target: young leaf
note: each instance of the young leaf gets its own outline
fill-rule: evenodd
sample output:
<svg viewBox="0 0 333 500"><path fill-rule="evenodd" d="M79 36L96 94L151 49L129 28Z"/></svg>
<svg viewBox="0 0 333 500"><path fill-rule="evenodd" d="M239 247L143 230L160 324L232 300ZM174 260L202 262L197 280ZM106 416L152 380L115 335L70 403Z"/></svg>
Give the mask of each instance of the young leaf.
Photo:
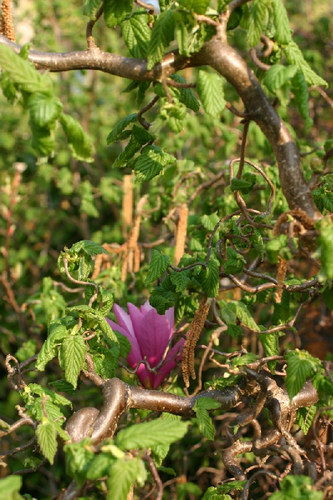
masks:
<svg viewBox="0 0 333 500"><path fill-rule="evenodd" d="M275 40L280 44L286 45L286 44L290 43L292 39L291 34L291 30L287 13L284 5L282 0L273 0L273 10L275 30Z"/></svg>
<svg viewBox="0 0 333 500"><path fill-rule="evenodd" d="M106 141L108 145L109 145L116 141L120 140L120 137L122 133L127 127L130 123L137 121L137 113L133 113L133 114L128 115L119 121L112 130L107 137Z"/></svg>
<svg viewBox="0 0 333 500"><path fill-rule="evenodd" d="M180 5L184 7L190 11L199 14L205 14L206 11L210 3L210 0L179 0Z"/></svg>
<svg viewBox="0 0 333 500"><path fill-rule="evenodd" d="M81 252L89 256L94 256L104 253L102 254L107 254L108 252L99 244L93 241L89 240L81 240L70 247L69 252L73 255L76 253L81 253Z"/></svg>
<svg viewBox="0 0 333 500"><path fill-rule="evenodd" d="M321 264L321 272L323 276L329 279L333 279L333 224L330 216L322 218L320 225L319 248L320 252Z"/></svg>
<svg viewBox="0 0 333 500"><path fill-rule="evenodd" d="M182 271L184 272L172 272L170 275L170 279L174 286L175 285L176 292L180 292L184 291L187 287L191 280L186 271Z"/></svg>
<svg viewBox="0 0 333 500"><path fill-rule="evenodd" d="M104 18L106 23L108 27L112 27L120 23L127 15L131 13L133 5L133 0L121 0L123 1L115 0L104 0L103 3Z"/></svg>
<svg viewBox="0 0 333 500"><path fill-rule="evenodd" d="M210 416L207 410L202 408L199 408L195 410L196 414L196 419L198 423L199 429L203 436L209 440L214 440L215 434L215 429Z"/></svg>
<svg viewBox="0 0 333 500"><path fill-rule="evenodd" d="M286 388L290 399L300 392L306 381L308 379L315 373L316 365L321 362L312 357L307 351L301 351L297 349L294 351L290 351L286 356L287 363L287 367Z"/></svg>
<svg viewBox="0 0 333 500"><path fill-rule="evenodd" d="M37 426L36 433L37 437L37 441L43 455L47 458L51 465L53 464L57 448L57 432L55 424L46 419L45 419Z"/></svg>
<svg viewBox="0 0 333 500"><path fill-rule="evenodd" d="M292 85L292 90L294 94L294 99L297 105L297 107L304 121L305 125L305 131L307 131L313 126L313 121L310 116L309 107L309 97L308 88L306 83L305 78L302 72L298 70L294 77L291 79Z"/></svg>
<svg viewBox="0 0 333 500"><path fill-rule="evenodd" d="M129 450L135 448L143 449L146 448L151 448L157 445L168 445L182 438L186 434L189 424L188 422L177 421L169 419L160 418L151 421L133 425L121 431L117 434L115 442L117 446L124 450Z"/></svg>
<svg viewBox="0 0 333 500"><path fill-rule="evenodd" d="M261 34L262 34L268 14L268 8L271 0L254 0L252 3L249 21L249 25L247 35L247 40L250 47L253 47L259 43Z"/></svg>
<svg viewBox="0 0 333 500"><path fill-rule="evenodd" d="M304 58L303 53L295 42L292 41L283 49L285 53L286 59L289 64L294 65L303 73L305 78L308 85L321 85L326 87L328 86L327 82L314 72Z"/></svg>
<svg viewBox="0 0 333 500"><path fill-rule="evenodd" d="M147 54L148 48L148 44L150 39L151 31L148 25L148 13L135 13L129 18L124 20L121 24L122 33L126 44L132 56L138 58L145 58Z"/></svg>
<svg viewBox="0 0 333 500"><path fill-rule="evenodd" d="M152 257L148 273L147 272L146 283L150 283L154 281L165 273L170 263L168 255L161 254L158 250L154 249L152 252Z"/></svg>
<svg viewBox="0 0 333 500"><path fill-rule="evenodd" d="M6 477L1 479L0 480L0 498L3 500L24 500L24 496L20 495L19 491L22 485L22 476L14 475L10 475Z"/></svg>
<svg viewBox="0 0 333 500"><path fill-rule="evenodd" d="M292 65L288 66L284 66L280 64L275 64L266 72L264 77L263 82L269 90L273 93L287 83L290 83L291 78L295 75L297 71L297 67Z"/></svg>
<svg viewBox="0 0 333 500"><path fill-rule="evenodd" d="M38 127L42 127L51 126L56 120L59 116L62 110L62 104L59 99L51 95L39 93L35 93L30 95L27 102L31 120L34 125Z"/></svg>
<svg viewBox="0 0 333 500"><path fill-rule="evenodd" d="M0 45L0 65L3 70L7 72L12 82L20 86L20 90L30 93L38 92L43 93L50 93L52 90L52 82L47 73L43 74L39 73L30 62L15 54L12 49L4 45Z"/></svg>
<svg viewBox="0 0 333 500"><path fill-rule="evenodd" d="M143 461L139 458L134 458L128 459L127 457L123 459L119 459L112 465L107 483L108 491L106 498L108 500L126 500L133 484L137 481L142 487L146 479L147 475Z"/></svg>
<svg viewBox="0 0 333 500"><path fill-rule="evenodd" d="M147 181L153 179L156 175L160 174L164 167L176 162L175 157L169 154L162 151L159 147L153 146L147 146L143 151L136 161L134 169L137 179L141 182Z"/></svg>
<svg viewBox="0 0 333 500"><path fill-rule="evenodd" d="M225 107L226 102L224 98L223 79L216 73L211 73L204 70L199 70L197 85L197 88L200 99L205 110L209 115L214 116L218 116L222 112Z"/></svg>
<svg viewBox="0 0 333 500"><path fill-rule="evenodd" d="M64 361L65 375L66 380L73 385L75 389L77 386L77 380L84 363L85 357L87 351L87 347L81 335L69 335L63 342L61 347L62 357Z"/></svg>
<svg viewBox="0 0 333 500"><path fill-rule="evenodd" d="M216 297L218 293L219 287L219 262L214 258L210 258L209 262L205 271L204 272L204 276L202 284L203 289L207 297Z"/></svg>
<svg viewBox="0 0 333 500"><path fill-rule="evenodd" d="M311 427L314 418L318 410L317 406L315 405L311 405L313 406L302 408L297 409L297 414L296 421L303 433L306 435Z"/></svg>
<svg viewBox="0 0 333 500"><path fill-rule="evenodd" d="M157 19L154 24L148 49L148 57L147 68L148 70L152 69L154 65L158 62L160 62L164 54L165 50L173 39L174 35L174 24L175 26L174 12L171 10L165 10Z"/></svg>
<svg viewBox="0 0 333 500"><path fill-rule="evenodd" d="M69 115L63 113L60 117L60 122L62 126L67 137L68 142L73 155L76 159L88 162L92 162L93 158L94 150L92 142L90 138L84 131L80 123L73 118Z"/></svg>
<svg viewBox="0 0 333 500"><path fill-rule="evenodd" d="M49 326L49 333L47 338L42 347L41 351L39 352L36 364L36 368L42 372L45 368L46 364L55 357L57 356L58 348L61 344L63 340L68 334L66 326L59 321L52 321Z"/></svg>

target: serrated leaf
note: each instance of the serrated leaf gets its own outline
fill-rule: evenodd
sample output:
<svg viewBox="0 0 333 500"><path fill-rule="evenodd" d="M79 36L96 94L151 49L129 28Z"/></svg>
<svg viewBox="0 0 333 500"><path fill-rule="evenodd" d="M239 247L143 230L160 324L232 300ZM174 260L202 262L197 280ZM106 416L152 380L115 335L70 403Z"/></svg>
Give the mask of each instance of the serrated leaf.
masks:
<svg viewBox="0 0 333 500"><path fill-rule="evenodd" d="M146 277L146 283L150 283L160 277L165 273L168 268L170 261L168 256L160 253L158 250L154 249L152 252L152 257L150 265L149 270Z"/></svg>
<svg viewBox="0 0 333 500"><path fill-rule="evenodd" d="M216 409L220 408L221 404L219 402L212 398L208 397L197 397L194 407L193 408L195 412L198 409L202 409L209 410Z"/></svg>
<svg viewBox="0 0 333 500"><path fill-rule="evenodd" d="M120 431L117 435L115 441L117 446L124 450L151 448L157 445L168 445L181 439L186 434L189 424L188 422L176 421L168 419L161 418L146 422L137 424Z"/></svg>
<svg viewBox="0 0 333 500"><path fill-rule="evenodd" d="M253 331L260 332L260 329L250 313L246 305L242 302L234 302L235 310L237 316L241 323Z"/></svg>
<svg viewBox="0 0 333 500"><path fill-rule="evenodd" d="M285 53L286 59L289 64L294 65L303 73L305 78L308 85L321 85L326 87L328 86L327 82L314 72L304 58L303 53L295 42L292 41L283 49Z"/></svg>
<svg viewBox="0 0 333 500"><path fill-rule="evenodd" d="M219 218L216 212L213 213L209 215L205 214L200 218L200 220L206 230L207 229L208 231L212 231L215 227L218 222L219 222Z"/></svg>
<svg viewBox="0 0 333 500"><path fill-rule="evenodd" d="M80 335L71 335L64 340L61 346L62 356L64 361L65 375L66 380L73 385L75 389L77 386L77 380L80 373L83 367L86 353L87 351L87 347L82 336Z"/></svg>
<svg viewBox="0 0 333 500"><path fill-rule="evenodd" d="M309 95L307 86L304 75L301 71L298 70L294 77L293 77L291 81L292 85L292 90L294 94L294 100L296 103L301 116L303 118L305 125L305 133L309 130L313 124L313 121L310 116L309 105Z"/></svg>
<svg viewBox="0 0 333 500"><path fill-rule="evenodd" d="M60 122L67 137L68 142L73 155L76 159L88 162L93 162L94 147L90 138L85 132L79 122L69 115L63 113L60 117Z"/></svg>
<svg viewBox="0 0 333 500"><path fill-rule="evenodd" d="M55 424L47 420L37 426L36 432L37 440L39 446L43 455L47 458L51 465L53 464L57 448L57 432Z"/></svg>
<svg viewBox="0 0 333 500"><path fill-rule="evenodd" d="M253 47L259 43L261 35L263 31L268 14L268 8L271 0L254 0L251 5L251 8L249 20L249 25L247 35L247 40L250 47Z"/></svg>
<svg viewBox="0 0 333 500"><path fill-rule="evenodd" d="M309 353L305 351L301 351L297 350L289 352L286 356L287 365L286 374L287 372L286 381L286 387L290 400L297 394L298 394L303 387L307 379L308 379L314 374L315 370L315 365L312 358Z"/></svg>
<svg viewBox="0 0 333 500"><path fill-rule="evenodd" d="M101 0L85 0L83 8L83 14L91 18L95 16L99 7L101 3Z"/></svg>
<svg viewBox="0 0 333 500"><path fill-rule="evenodd" d="M31 143L32 147L37 155L43 157L49 156L53 152L55 148L55 143L54 134L52 130L48 127L42 127L42 128L33 125L32 130L32 139Z"/></svg>
<svg viewBox="0 0 333 500"><path fill-rule="evenodd" d="M2 500L24 500L23 496L18 493L22 485L22 476L14 475L10 475L6 477L1 479L0 480L0 496Z"/></svg>
<svg viewBox="0 0 333 500"><path fill-rule="evenodd" d="M56 120L59 117L62 110L62 105L59 99L52 95L37 93L35 93L29 96L27 103L30 114L30 118L33 124L39 127L51 126Z"/></svg>
<svg viewBox="0 0 333 500"><path fill-rule="evenodd" d="M55 321L50 323L48 336L42 347L41 351L39 352L36 364L36 368L40 371L43 371L47 363L51 360L56 356L58 351L58 347L62 342L63 340L68 334L66 326L59 321Z"/></svg>
<svg viewBox="0 0 333 500"><path fill-rule="evenodd" d="M90 463L86 473L86 478L89 480L95 480L108 475L110 468L111 463L112 465L112 459L109 454L101 454L96 456Z"/></svg>
<svg viewBox="0 0 333 500"><path fill-rule="evenodd" d="M172 89L173 91L177 90L177 94L179 101L183 103L188 108L196 112L199 110L200 106L199 102L196 98L191 88L182 88L178 89ZM175 81L181 83L186 84L186 80L181 76L177 74L173 74L170 78Z"/></svg>
<svg viewBox="0 0 333 500"><path fill-rule="evenodd" d="M205 14L206 11L210 3L210 0L179 0L180 5L181 5L190 11L199 14Z"/></svg>
<svg viewBox="0 0 333 500"><path fill-rule="evenodd" d="M20 90L30 93L38 92L43 93L50 93L52 90L52 82L48 74L42 74L37 71L31 63L18 55L10 48L4 45L0 45L0 65L3 70L7 72L12 82L19 85Z"/></svg>
<svg viewBox="0 0 333 500"><path fill-rule="evenodd" d="M203 436L209 440L214 440L215 434L215 429L210 416L207 410L202 408L197 408L199 409L195 410L196 414L196 419L198 423L199 429Z"/></svg>
<svg viewBox="0 0 333 500"><path fill-rule="evenodd" d="M197 84L197 89L200 99L205 110L208 114L215 117L220 115L220 113L224 110L226 103L224 96L223 79L216 73L211 73L204 70L199 70Z"/></svg>
<svg viewBox="0 0 333 500"><path fill-rule="evenodd" d="M203 280L202 284L203 290L208 297L216 297L218 293L219 287L219 262L215 258L211 258L208 263L206 270L204 272Z"/></svg>
<svg viewBox="0 0 333 500"><path fill-rule="evenodd" d="M129 18L124 20L121 24L122 33L126 44L132 56L138 58L145 58L147 54L149 39L150 41L151 31L148 25L148 13L135 13Z"/></svg>
<svg viewBox="0 0 333 500"><path fill-rule="evenodd" d="M95 256L103 253L104 254L108 254L108 252L99 244L93 241L89 240L82 240L72 245L69 250L70 254L78 253L82 252L87 255L91 256Z"/></svg>
<svg viewBox="0 0 333 500"><path fill-rule="evenodd" d="M242 271L246 262L245 258L238 252L235 251L232 247L228 247L227 250L227 259L225 263L223 265L224 272L227 274L236 274Z"/></svg>
<svg viewBox="0 0 333 500"><path fill-rule="evenodd" d="M155 177L156 175L160 174L164 167L176 162L175 157L163 151L159 148L155 146L148 146L144 148L142 154L138 158L135 163L134 169L136 177L140 182L148 181Z"/></svg>
<svg viewBox="0 0 333 500"><path fill-rule="evenodd" d="M129 124L134 122L137 121L137 113L133 113L129 115L128 115L119 121L108 135L106 141L108 145L109 145L114 142L120 140L121 135L124 130L126 129Z"/></svg>
<svg viewBox="0 0 333 500"><path fill-rule="evenodd" d="M189 277L187 272L183 271L184 272L172 272L170 275L170 279L173 284L175 287L176 292L180 292L184 291L187 287L191 280Z"/></svg>
<svg viewBox="0 0 333 500"><path fill-rule="evenodd" d="M321 273L329 279L333 279L333 224L329 215L321 220L320 227L319 245L321 265Z"/></svg>
<svg viewBox="0 0 333 500"><path fill-rule="evenodd" d="M108 489L107 500L127 500L130 491L132 486L136 481L142 487L146 479L147 475L143 461L139 458L123 459L119 459L112 465L107 483Z"/></svg>
<svg viewBox="0 0 333 500"><path fill-rule="evenodd" d="M283 3L282 0L273 0L273 11L275 30L275 35L274 37L277 42L281 44L288 44L292 39L291 34L291 30L288 17L287 12Z"/></svg>
<svg viewBox="0 0 333 500"><path fill-rule="evenodd" d="M315 405L311 405L313 406L303 408L299 408L297 411L296 421L303 433L306 435L311 427L314 418L318 410L317 406Z"/></svg>
<svg viewBox="0 0 333 500"><path fill-rule="evenodd" d="M104 18L106 23L108 27L113 27L120 23L127 15L131 13L133 5L133 0L121 0L123 1L115 0L103 0L103 6Z"/></svg>
<svg viewBox="0 0 333 500"><path fill-rule="evenodd" d="M265 72L265 76L264 77L263 82L269 90L273 93L275 93L277 89L281 88L285 83L290 83L291 78L295 75L297 71L297 67L292 65L288 66L284 66L280 64L274 64L269 70Z"/></svg>
<svg viewBox="0 0 333 500"><path fill-rule="evenodd" d="M173 39L174 37L174 28L175 24L174 13L172 10L166 10L158 17L154 24L148 49L147 66L148 70L152 69L156 63L161 61L164 54L165 50Z"/></svg>

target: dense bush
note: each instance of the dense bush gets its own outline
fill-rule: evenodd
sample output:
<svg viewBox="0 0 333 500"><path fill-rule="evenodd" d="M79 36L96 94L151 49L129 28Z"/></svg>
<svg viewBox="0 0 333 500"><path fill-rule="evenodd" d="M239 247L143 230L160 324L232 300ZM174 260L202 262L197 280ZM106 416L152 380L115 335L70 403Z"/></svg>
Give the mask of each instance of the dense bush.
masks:
<svg viewBox="0 0 333 500"><path fill-rule="evenodd" d="M67 2L28 1L18 5L12 18L11 2L2 0L0 47L1 86L0 187L1 234L0 285L2 292L0 338L2 372L0 498L116 499L145 498L205 499L332 498L332 422L333 411L332 346L333 213L332 141L330 134L332 100L326 90L332 67L328 2L285 2L281 0L164 0L144 3L140 0Z"/></svg>

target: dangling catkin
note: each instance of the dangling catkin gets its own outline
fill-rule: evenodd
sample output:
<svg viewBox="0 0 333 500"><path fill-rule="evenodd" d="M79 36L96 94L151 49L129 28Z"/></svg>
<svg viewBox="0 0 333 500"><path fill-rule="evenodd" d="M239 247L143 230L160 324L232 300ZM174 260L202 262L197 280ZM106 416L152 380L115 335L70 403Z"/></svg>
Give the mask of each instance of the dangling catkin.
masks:
<svg viewBox="0 0 333 500"><path fill-rule="evenodd" d="M1 11L0 29L0 33L13 42L15 42L15 34L12 13L11 4L11 0L2 0Z"/></svg>
<svg viewBox="0 0 333 500"><path fill-rule="evenodd" d="M128 228L132 225L133 219L133 192L132 175L124 175L123 180L123 188L122 211L122 228L123 236L126 237Z"/></svg>
<svg viewBox="0 0 333 500"><path fill-rule="evenodd" d="M194 354L196 345L205 322L210 308L211 300L206 298L204 298L201 302L198 309L195 314L189 329L186 339L183 351L182 360L182 373L184 382L186 387L189 387L189 376L191 375L192 379L195 379L196 377L194 366Z"/></svg>
<svg viewBox="0 0 333 500"><path fill-rule="evenodd" d="M287 268L287 261L282 258L279 255L279 260L277 274L277 288L275 294L275 299L276 303L281 303L282 296L283 290L283 285L286 274Z"/></svg>
<svg viewBox="0 0 333 500"><path fill-rule="evenodd" d="M188 208L185 203L180 206L178 213L179 217L177 226L176 237L175 251L174 258L174 262L175 266L177 266L181 258L184 253L187 230Z"/></svg>

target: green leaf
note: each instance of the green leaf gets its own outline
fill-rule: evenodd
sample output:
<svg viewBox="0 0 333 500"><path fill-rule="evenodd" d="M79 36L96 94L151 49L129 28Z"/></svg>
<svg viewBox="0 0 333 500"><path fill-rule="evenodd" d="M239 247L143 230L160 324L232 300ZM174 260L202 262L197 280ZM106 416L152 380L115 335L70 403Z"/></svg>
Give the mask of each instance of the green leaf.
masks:
<svg viewBox="0 0 333 500"><path fill-rule="evenodd" d="M37 345L37 341L33 339L31 339L24 342L23 343L20 348L16 351L15 356L20 362L24 361L30 357L31 357L36 353Z"/></svg>
<svg viewBox="0 0 333 500"><path fill-rule="evenodd" d="M71 246L69 250L71 254L79 253L83 253L90 256L95 256L101 254L108 254L108 252L99 244L93 241L89 240L82 240Z"/></svg>
<svg viewBox="0 0 333 500"><path fill-rule="evenodd" d="M179 4L189 10L189 11L194 12L198 14L205 14L206 11L210 3L210 0L179 0Z"/></svg>
<svg viewBox="0 0 333 500"><path fill-rule="evenodd" d="M47 363L55 357L57 356L58 350L58 346L60 346L63 340L68 334L67 328L62 322L57 320L50 323L48 336L42 347L41 351L39 352L36 364L36 368L40 371L44 370Z"/></svg>
<svg viewBox="0 0 333 500"><path fill-rule="evenodd" d="M293 65L288 66L284 66L280 64L274 64L269 70L265 72L265 76L264 77L263 82L269 90L273 93L287 83L290 83L291 78L293 78L297 71L297 67Z"/></svg>
<svg viewBox="0 0 333 500"><path fill-rule="evenodd" d="M209 397L198 397L195 402L195 404L193 408L195 412L197 409L201 409L210 410L217 409L221 407L220 403L214 399Z"/></svg>
<svg viewBox="0 0 333 500"><path fill-rule="evenodd" d="M148 146L144 148L141 154L136 161L134 169L136 177L140 182L148 181L160 174L164 167L172 164L176 161L175 157L163 151L157 146Z"/></svg>
<svg viewBox="0 0 333 500"><path fill-rule="evenodd" d="M282 480L280 485L281 491L275 492L270 496L271 500L323 500L324 496L324 492L317 491L312 488L311 489L312 481L308 476L300 475L294 476L290 474Z"/></svg>
<svg viewBox="0 0 333 500"><path fill-rule="evenodd" d="M112 459L109 454L101 454L96 456L90 463L86 473L86 478L89 480L95 480L108 475L110 468L111 463L112 465Z"/></svg>
<svg viewBox="0 0 333 500"><path fill-rule="evenodd" d="M60 117L60 122L67 137L68 142L73 155L77 159L82 161L91 162L93 161L94 149L92 142L90 138L84 131L82 127L79 122L69 115L63 113Z"/></svg>
<svg viewBox="0 0 333 500"><path fill-rule="evenodd" d="M303 73L305 78L308 85L321 85L327 87L328 85L326 81L324 80L314 72L304 58L303 53L295 42L291 41L284 49L286 59L289 64L294 65Z"/></svg>
<svg viewBox="0 0 333 500"><path fill-rule="evenodd" d="M191 88L179 88L181 89L172 88L172 91L175 92L180 102L182 102L188 108L196 112L199 110L200 106L199 102L196 98ZM175 81L181 83L186 84L186 80L180 75L176 74L170 76L170 78Z"/></svg>
<svg viewBox="0 0 333 500"><path fill-rule="evenodd" d="M172 10L167 10L160 14L154 24L148 49L148 53L147 70L151 70L156 63L161 61L164 54L165 50L173 39L174 37L174 28L175 24L174 13Z"/></svg>
<svg viewBox="0 0 333 500"><path fill-rule="evenodd" d="M219 222L219 218L216 212L213 213L209 215L204 214L200 219L200 220L206 230L207 229L208 231L212 231L215 227L218 222Z"/></svg>
<svg viewBox="0 0 333 500"><path fill-rule="evenodd" d="M283 3L282 0L273 0L273 11L275 30L275 35L274 37L277 42L284 45L290 43L292 40L291 34L291 30L288 17L287 12Z"/></svg>
<svg viewBox="0 0 333 500"><path fill-rule="evenodd" d="M168 268L170 261L168 256L160 253L158 250L154 249L152 252L152 257L150 265L149 270L146 277L146 283L150 283L161 277L165 273Z"/></svg>
<svg viewBox="0 0 333 500"><path fill-rule="evenodd" d="M184 271L182 272L174 272L170 273L170 279L174 286L175 285L176 292L181 292L185 290L191 281L190 277L188 276L188 272Z"/></svg>
<svg viewBox="0 0 333 500"><path fill-rule="evenodd" d="M57 430L55 424L45 419L42 423L38 425L36 431L37 441L42 453L49 461L52 466L57 448Z"/></svg>
<svg viewBox="0 0 333 500"><path fill-rule="evenodd" d="M310 355L307 351L302 351L297 349L286 354L287 367L286 387L290 400L297 394L298 394L303 387L307 379L311 378L314 374L319 363L320 366L320 361Z"/></svg>
<svg viewBox="0 0 333 500"><path fill-rule="evenodd" d="M116 437L115 442L117 446L124 450L136 449L152 448L158 445L169 445L174 442L179 440L186 434L189 424L188 422L183 422L181 421L162 418L159 418L148 422L133 425L119 432Z"/></svg>
<svg viewBox="0 0 333 500"><path fill-rule="evenodd" d="M196 419L198 423L199 429L203 436L209 440L214 440L215 434L215 428L212 422L212 420L207 410L202 408L197 408L199 409L194 409L196 413Z"/></svg>
<svg viewBox="0 0 333 500"><path fill-rule="evenodd" d="M291 81L292 85L292 89L294 96L294 100L301 115L304 121L305 125L305 133L313 126L313 121L310 116L309 105L309 95L307 86L304 75L301 71L298 70L294 77L293 77Z"/></svg>
<svg viewBox="0 0 333 500"><path fill-rule="evenodd" d="M83 8L83 14L91 18L95 16L99 7L101 3L101 0L85 0Z"/></svg>
<svg viewBox="0 0 333 500"><path fill-rule="evenodd" d="M106 23L108 27L112 27L120 23L127 15L131 13L133 5L133 0L121 0L123 1L115 0L103 0L104 12L104 18Z"/></svg>
<svg viewBox="0 0 333 500"><path fill-rule="evenodd" d="M247 41L251 48L259 43L261 35L263 32L268 15L269 10L268 9L271 0L253 0L251 7L250 15L249 20L249 25L247 35Z"/></svg>
<svg viewBox="0 0 333 500"><path fill-rule="evenodd" d="M216 297L218 293L219 287L219 270L220 266L218 261L214 258L210 258L207 267L203 272L203 278L202 285L204 293L209 297Z"/></svg>
<svg viewBox="0 0 333 500"><path fill-rule="evenodd" d="M35 93L30 95L27 102L31 120L34 125L38 127L52 126L59 116L62 111L62 104L59 99L52 95L45 94L39 93Z"/></svg>
<svg viewBox="0 0 333 500"><path fill-rule="evenodd" d="M65 445L64 447L66 463L66 471L68 475L76 480L79 485L82 485L86 478L86 474L89 469L90 465L95 458L95 454L91 445L89 438L86 438L81 441L77 443L70 443Z"/></svg>
<svg viewBox="0 0 333 500"><path fill-rule="evenodd" d="M112 465L107 483L108 488L107 497L106 495L107 500L127 500L130 491L132 486L136 481L142 487L146 479L147 475L143 461L139 458L123 459L119 459Z"/></svg>
<svg viewBox="0 0 333 500"><path fill-rule="evenodd" d="M47 73L42 74L37 71L31 63L18 55L10 48L4 45L0 45L0 65L3 70L7 72L12 82L18 85L21 90L30 93L38 92L43 93L50 93L52 90L52 81Z"/></svg>
<svg viewBox="0 0 333 500"><path fill-rule="evenodd" d="M224 272L227 274L236 274L242 271L246 262L245 258L238 252L235 251L232 247L228 247L226 252L227 254L227 259L225 263L223 265Z"/></svg>
<svg viewBox="0 0 333 500"><path fill-rule="evenodd" d="M22 485L22 476L14 475L10 475L6 477L1 479L0 480L0 498L3 500L24 500L24 496L20 495L19 491Z"/></svg>
<svg viewBox="0 0 333 500"><path fill-rule="evenodd" d="M199 70L197 84L197 89L200 99L205 110L209 115L214 116L219 116L224 109L226 103L224 97L223 79L216 73L208 72L204 70Z"/></svg>
<svg viewBox="0 0 333 500"><path fill-rule="evenodd" d="M314 418L318 410L317 406L315 405L311 405L313 406L302 408L297 409L297 414L296 421L303 433L306 435L310 429Z"/></svg>
<svg viewBox="0 0 333 500"><path fill-rule="evenodd" d="M150 40L151 32L148 25L148 17L149 17L147 13L137 12L127 19L124 20L121 24L122 33L126 44L132 56L138 58L145 58L147 54L149 41Z"/></svg>
<svg viewBox="0 0 333 500"><path fill-rule="evenodd" d="M66 337L63 342L61 347L62 357L64 361L65 375L66 380L73 385L75 389L77 386L77 380L80 373L83 367L86 353L87 351L87 347L81 335L73 335Z"/></svg>
<svg viewBox="0 0 333 500"><path fill-rule="evenodd" d="M242 302L236 302L234 301L233 303L237 317L242 324L247 327L253 331L258 332L260 332L260 329L250 313L246 305Z"/></svg>
<svg viewBox="0 0 333 500"><path fill-rule="evenodd" d="M320 226L319 246L321 265L321 273L329 279L333 279L333 223L329 215L321 219Z"/></svg>
<svg viewBox="0 0 333 500"><path fill-rule="evenodd" d="M38 156L46 157L50 155L54 151L55 147L55 141L53 131L50 130L49 127L45 127L41 128L33 125L32 130L32 147Z"/></svg>
<svg viewBox="0 0 333 500"><path fill-rule="evenodd" d="M119 121L109 134L106 141L108 145L109 145L114 142L120 140L122 132L126 129L129 124L134 122L137 121L137 113L133 113L133 114L128 115Z"/></svg>

